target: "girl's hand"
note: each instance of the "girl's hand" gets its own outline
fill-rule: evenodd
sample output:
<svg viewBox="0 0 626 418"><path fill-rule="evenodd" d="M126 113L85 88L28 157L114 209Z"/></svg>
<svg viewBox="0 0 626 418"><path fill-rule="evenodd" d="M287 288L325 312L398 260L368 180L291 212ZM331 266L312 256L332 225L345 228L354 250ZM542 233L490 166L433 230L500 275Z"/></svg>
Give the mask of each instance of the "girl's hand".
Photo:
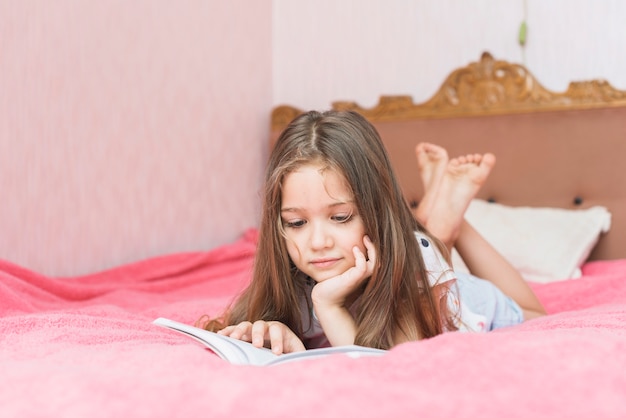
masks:
<svg viewBox="0 0 626 418"><path fill-rule="evenodd" d="M367 259L359 248L355 246L353 250L355 258L355 266L350 268L346 272L316 284L313 288L312 293L313 308L328 340L334 346L354 344L356 336L356 323L346 304L348 297L356 290L372 275L376 262L376 251L369 237L365 236L363 240L367 253Z"/></svg>
<svg viewBox="0 0 626 418"><path fill-rule="evenodd" d="M355 257L355 265L343 273L315 285L312 292L312 297L314 305L327 306L343 306L346 299L351 293L364 283L364 281L372 275L374 267L376 263L376 251L374 246L368 236L364 236L363 240L367 253L367 258L359 248L355 246L352 251Z"/></svg>
<svg viewBox="0 0 626 418"><path fill-rule="evenodd" d="M306 350L303 342L297 337L293 331L284 324L278 321L268 321L258 320L253 323L245 321L235 325L228 326L218 332L219 334L244 341L250 342L257 347L263 347L267 345L275 354L280 354Z"/></svg>

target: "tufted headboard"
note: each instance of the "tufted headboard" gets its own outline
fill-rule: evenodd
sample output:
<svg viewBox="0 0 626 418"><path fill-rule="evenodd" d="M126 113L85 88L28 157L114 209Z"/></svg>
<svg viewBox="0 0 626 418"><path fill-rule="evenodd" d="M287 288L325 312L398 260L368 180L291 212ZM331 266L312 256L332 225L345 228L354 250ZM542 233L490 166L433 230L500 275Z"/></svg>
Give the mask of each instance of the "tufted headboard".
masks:
<svg viewBox="0 0 626 418"><path fill-rule="evenodd" d="M497 164L478 197L511 206L552 207L572 209L603 205L612 213L612 229L602 237L589 259L626 259L626 91L615 90L608 82L599 80L570 83L566 92L558 93L547 90L521 65L495 59L485 51L479 60L452 72L435 95L425 103L415 104L410 96L382 96L377 106L365 109L352 102L334 102L333 109L352 109L366 116L377 128L388 150L408 202L416 206L422 193L421 184L417 175L414 149L417 142L428 141L446 147L452 156L476 152L493 152L497 157ZM288 122L303 111L294 106L278 106L272 112L271 145Z"/></svg>

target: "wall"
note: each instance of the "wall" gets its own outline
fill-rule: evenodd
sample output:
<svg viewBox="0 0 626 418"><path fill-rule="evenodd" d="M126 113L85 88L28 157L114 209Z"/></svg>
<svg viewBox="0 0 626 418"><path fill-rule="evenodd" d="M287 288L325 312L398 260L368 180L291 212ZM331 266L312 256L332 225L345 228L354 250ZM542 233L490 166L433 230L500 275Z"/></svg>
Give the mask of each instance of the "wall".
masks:
<svg viewBox="0 0 626 418"><path fill-rule="evenodd" d="M83 274L161 254L207 249L236 240L245 229L258 224L260 175L266 158L268 116L271 103L271 1L170 0L55 0L0 1L0 193L0 257L53 277Z"/></svg>
<svg viewBox="0 0 626 418"><path fill-rule="evenodd" d="M623 27L626 17L626 2L619 0L404 0L320 0L313 2L302 0L274 0L273 73L274 104L292 104L301 108L325 109L335 100L351 100L368 107L376 104L381 94L410 94L417 103L431 97L452 70L478 60L483 51L490 51L495 58L525 64L545 87L558 91L564 91L571 80L608 79L615 88L626 89L626 33ZM523 50L517 42L519 27L525 16L528 27L527 46Z"/></svg>
<svg viewBox="0 0 626 418"><path fill-rule="evenodd" d="M0 257L47 275L65 276L83 274L161 254L209 249L235 240L246 228L258 225L260 182L265 159L270 107L286 102L306 108L327 108L332 100L354 100L365 106L374 105L381 94L411 94L417 103L430 97L451 70L475 60L487 49L497 58L526 63L546 87L562 91L569 80L605 77L615 86L626 90L626 30L626 3L619 0L394 0L230 0L102 0L89 2L80 0L0 1L0 191ZM517 33L526 5L529 36L525 52L517 43Z"/></svg>

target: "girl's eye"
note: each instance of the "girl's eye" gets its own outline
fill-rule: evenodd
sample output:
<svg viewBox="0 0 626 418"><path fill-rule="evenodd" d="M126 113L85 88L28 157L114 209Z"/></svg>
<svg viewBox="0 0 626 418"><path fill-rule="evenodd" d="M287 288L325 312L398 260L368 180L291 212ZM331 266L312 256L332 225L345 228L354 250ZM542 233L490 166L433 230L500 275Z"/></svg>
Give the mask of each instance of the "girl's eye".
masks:
<svg viewBox="0 0 626 418"><path fill-rule="evenodd" d="M331 218L335 221L339 223L343 223L347 222L352 218L352 214L342 214L340 215L335 215Z"/></svg>
<svg viewBox="0 0 626 418"><path fill-rule="evenodd" d="M296 228L301 227L307 222L303 220L294 220L292 221L283 221L285 227L290 228Z"/></svg>

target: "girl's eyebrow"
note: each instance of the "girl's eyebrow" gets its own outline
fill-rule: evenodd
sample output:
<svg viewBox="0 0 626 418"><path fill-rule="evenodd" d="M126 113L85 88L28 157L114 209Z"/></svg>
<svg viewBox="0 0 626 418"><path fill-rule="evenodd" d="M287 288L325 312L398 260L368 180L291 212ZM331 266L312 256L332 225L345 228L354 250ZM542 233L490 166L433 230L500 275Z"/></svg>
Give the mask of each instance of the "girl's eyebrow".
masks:
<svg viewBox="0 0 626 418"><path fill-rule="evenodd" d="M329 208L333 208L339 206L346 205L350 205L354 204L354 200L349 200L347 201L339 201L331 204L326 207ZM280 209L281 213L284 212L294 212L303 210L307 210L305 208L291 207L285 207Z"/></svg>

